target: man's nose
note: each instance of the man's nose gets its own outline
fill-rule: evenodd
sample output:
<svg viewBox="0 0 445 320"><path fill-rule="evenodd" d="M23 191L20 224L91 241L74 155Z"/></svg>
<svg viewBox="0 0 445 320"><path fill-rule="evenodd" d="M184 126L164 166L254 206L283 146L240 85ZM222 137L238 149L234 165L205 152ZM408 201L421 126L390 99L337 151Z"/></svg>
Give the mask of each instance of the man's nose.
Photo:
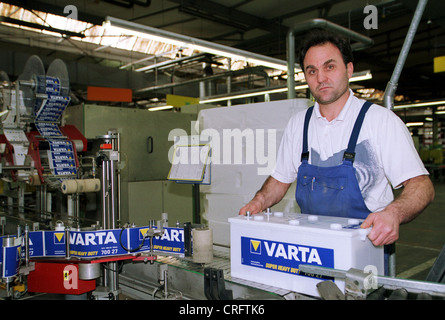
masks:
<svg viewBox="0 0 445 320"><path fill-rule="evenodd" d="M326 73L324 71L320 70L317 74L317 81L321 83L326 81L327 77Z"/></svg>

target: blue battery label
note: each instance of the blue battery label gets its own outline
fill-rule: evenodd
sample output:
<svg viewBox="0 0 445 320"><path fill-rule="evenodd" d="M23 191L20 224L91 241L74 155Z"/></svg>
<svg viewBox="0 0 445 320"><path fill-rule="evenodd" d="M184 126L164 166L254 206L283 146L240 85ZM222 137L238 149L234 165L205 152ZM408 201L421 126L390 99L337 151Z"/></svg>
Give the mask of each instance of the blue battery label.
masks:
<svg viewBox="0 0 445 320"><path fill-rule="evenodd" d="M48 157L50 161L50 167L55 175L76 175L77 171L76 161L72 142L64 140L56 139L48 139L50 146L50 150L48 150Z"/></svg>
<svg viewBox="0 0 445 320"><path fill-rule="evenodd" d="M54 77L46 76L45 83L46 81L45 91L46 93L54 95L60 95L60 91L61 86L60 79L56 77Z"/></svg>
<svg viewBox="0 0 445 320"><path fill-rule="evenodd" d="M70 252L70 256L82 258L94 258L110 256L123 255L135 252L144 252L150 250L150 240L146 235L150 227L139 227L141 228L120 229L89 231L70 231L69 248ZM30 257L56 257L65 256L66 250L66 236L64 231L38 231L29 233L29 253ZM178 254L184 254L184 230L179 228L167 228L164 228L162 236L153 237L153 251L162 252L168 252Z"/></svg>
<svg viewBox="0 0 445 320"><path fill-rule="evenodd" d="M35 106L36 112L36 116L35 121L38 122L42 121L51 122L58 122L69 103L71 102L71 97L61 96L48 95L48 97L44 99L39 99Z"/></svg>
<svg viewBox="0 0 445 320"><path fill-rule="evenodd" d="M22 246L18 245L17 246L5 247L2 248L2 260L1 277L6 278L12 277L16 275L18 273L20 262L20 255L21 247Z"/></svg>
<svg viewBox="0 0 445 320"><path fill-rule="evenodd" d="M75 257L88 259L112 256L116 256L149 251L151 243L147 233L150 227L139 227L141 228L118 229L90 231L70 231L68 240L65 231L37 231L29 232L29 258L48 257L66 257L67 241L69 241L68 248L71 257ZM180 254L184 254L184 230L180 228L173 228L165 227L161 236L153 237L153 252L162 252ZM2 267L0 276L7 277L12 277L18 273L20 261L20 256L24 259L25 251L20 249L25 245L23 236L20 244L14 247L0 247L0 262Z"/></svg>
<svg viewBox="0 0 445 320"><path fill-rule="evenodd" d="M77 232L70 232L70 255L72 256L89 258L94 257L101 257L105 256L126 254L127 253L120 244L119 241L120 230L100 230L102 231L87 232L83 231ZM122 242L125 246L127 242L126 232L122 232Z"/></svg>
<svg viewBox="0 0 445 320"><path fill-rule="evenodd" d="M36 91L39 93L44 93L56 95L60 95L60 88L61 86L60 79L56 77L44 76L38 76L37 79L37 86Z"/></svg>
<svg viewBox="0 0 445 320"><path fill-rule="evenodd" d="M310 276L300 272L299 267L300 264L306 264L332 268L334 267L334 250L332 249L289 243L275 241L255 238L241 237L241 264L259 268L268 269L274 271L297 275Z"/></svg>
<svg viewBox="0 0 445 320"><path fill-rule="evenodd" d="M45 232L43 231L37 231L33 232L29 232L29 256L32 257L40 257L45 256L45 245L44 247L45 239ZM24 246L24 242L22 245Z"/></svg>
<svg viewBox="0 0 445 320"><path fill-rule="evenodd" d="M66 242L65 235L64 231L47 231L44 233L45 239L45 255L48 256L65 256L66 248Z"/></svg>
<svg viewBox="0 0 445 320"><path fill-rule="evenodd" d="M153 243L153 250L157 251L177 253L184 254L184 230L179 228L165 228L163 235L159 237L155 237Z"/></svg>
<svg viewBox="0 0 445 320"><path fill-rule="evenodd" d="M49 95L44 99L37 99L40 101L36 101L35 110L35 122L58 122L60 119L62 114L68 105L71 98L67 96Z"/></svg>
<svg viewBox="0 0 445 320"><path fill-rule="evenodd" d="M63 136L63 135L58 126L56 123L39 122L35 123L36 127L36 128L41 136L48 137L59 137Z"/></svg>

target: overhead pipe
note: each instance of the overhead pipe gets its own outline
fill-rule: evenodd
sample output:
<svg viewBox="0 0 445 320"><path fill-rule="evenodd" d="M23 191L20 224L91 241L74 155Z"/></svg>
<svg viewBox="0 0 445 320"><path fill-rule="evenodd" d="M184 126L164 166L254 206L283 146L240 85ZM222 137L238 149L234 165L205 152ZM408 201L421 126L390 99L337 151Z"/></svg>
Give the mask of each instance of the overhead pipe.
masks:
<svg viewBox="0 0 445 320"><path fill-rule="evenodd" d="M178 42L180 46L185 46L186 43L189 46L194 47L198 50L227 57L242 57L249 62L249 60L256 64L260 64L264 66L278 68L286 68L286 61L279 59L259 54L212 42L184 35L175 33L169 31L148 26L128 21L113 17L107 16L104 20L111 25L146 34L167 39L170 41Z"/></svg>
<svg viewBox="0 0 445 320"><path fill-rule="evenodd" d="M374 41L370 38L344 27L323 19L318 18L305 21L297 24L290 28L287 34L287 70L288 75L287 79L288 95L288 99L292 99L296 97L295 88L295 35L300 32L315 28L320 28L332 30L349 38L358 42L352 45L353 50L359 50L364 49L373 45Z"/></svg>
<svg viewBox="0 0 445 320"><path fill-rule="evenodd" d="M181 86L193 84L198 82L207 81L218 79L231 76L232 77L236 76L243 75L249 72L256 72L256 70L262 70L264 67L258 66L253 68L245 69L241 69L222 73L205 77L206 78L198 78L176 83L170 83L159 85L148 87L137 89L133 92L136 94L140 94L152 91L164 90L165 89Z"/></svg>
<svg viewBox="0 0 445 320"><path fill-rule="evenodd" d="M405 62L410 48L419 24L428 0L419 0L418 4L417 6L407 34L392 75L386 87L383 99L384 106L388 109L393 109L394 105L394 97L397 87L400 76Z"/></svg>

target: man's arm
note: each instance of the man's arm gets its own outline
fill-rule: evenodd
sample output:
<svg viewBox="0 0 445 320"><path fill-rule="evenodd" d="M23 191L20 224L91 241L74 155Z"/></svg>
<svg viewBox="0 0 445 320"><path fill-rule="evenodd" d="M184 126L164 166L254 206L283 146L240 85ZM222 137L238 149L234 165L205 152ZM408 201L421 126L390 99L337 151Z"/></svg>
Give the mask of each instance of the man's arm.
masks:
<svg viewBox="0 0 445 320"><path fill-rule="evenodd" d="M251 214L255 214L267 209L280 201L284 196L289 188L291 184L281 182L277 180L271 176L269 176L264 183L262 187L256 194L252 200L239 211L239 215L245 215L248 210Z"/></svg>
<svg viewBox="0 0 445 320"><path fill-rule="evenodd" d="M367 218L361 225L362 228L368 228L372 226L372 230L367 237L377 246L394 243L399 237L399 225L411 221L415 218L433 201L435 193L433 185L430 179L427 175L421 175L408 180L403 183L404 189L398 198L391 203L382 211L369 214Z"/></svg>

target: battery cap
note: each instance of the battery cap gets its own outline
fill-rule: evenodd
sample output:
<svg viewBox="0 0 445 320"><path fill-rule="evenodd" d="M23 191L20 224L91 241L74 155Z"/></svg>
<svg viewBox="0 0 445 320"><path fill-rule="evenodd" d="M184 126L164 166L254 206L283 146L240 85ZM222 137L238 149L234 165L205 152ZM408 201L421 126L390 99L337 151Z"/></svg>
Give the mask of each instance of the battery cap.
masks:
<svg viewBox="0 0 445 320"><path fill-rule="evenodd" d="M359 220L358 219L354 219L350 218L352 219L348 219L348 224L351 225L357 225L359 224Z"/></svg>
<svg viewBox="0 0 445 320"><path fill-rule="evenodd" d="M365 241L367 237L367 236L371 231L372 227L365 229L361 228L359 229L360 239L363 241Z"/></svg>
<svg viewBox="0 0 445 320"><path fill-rule="evenodd" d="M309 215L308 217L308 221L313 222L319 221L318 220L318 216L316 215Z"/></svg>
<svg viewBox="0 0 445 320"><path fill-rule="evenodd" d="M330 229L335 230L342 230L342 225L338 223L333 223L331 224L330 225Z"/></svg>

